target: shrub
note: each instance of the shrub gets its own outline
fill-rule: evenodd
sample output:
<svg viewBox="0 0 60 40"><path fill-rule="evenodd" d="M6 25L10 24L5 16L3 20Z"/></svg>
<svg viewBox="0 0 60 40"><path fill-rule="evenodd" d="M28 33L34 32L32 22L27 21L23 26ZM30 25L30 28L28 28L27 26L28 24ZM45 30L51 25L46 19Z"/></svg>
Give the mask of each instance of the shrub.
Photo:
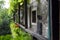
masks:
<svg viewBox="0 0 60 40"><path fill-rule="evenodd" d="M14 40L32 40L32 39L31 35L25 32L25 31L18 27L15 26L17 25L13 22L11 22L10 25L12 35L13 39Z"/></svg>

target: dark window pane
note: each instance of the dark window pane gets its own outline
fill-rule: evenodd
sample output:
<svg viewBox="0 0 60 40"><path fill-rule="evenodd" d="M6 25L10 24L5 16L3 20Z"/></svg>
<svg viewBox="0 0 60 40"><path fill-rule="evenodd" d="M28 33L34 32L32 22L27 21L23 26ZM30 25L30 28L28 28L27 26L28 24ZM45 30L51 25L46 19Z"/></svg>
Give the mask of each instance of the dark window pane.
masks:
<svg viewBox="0 0 60 40"><path fill-rule="evenodd" d="M35 23L36 23L36 11L33 11L32 14L32 22Z"/></svg>

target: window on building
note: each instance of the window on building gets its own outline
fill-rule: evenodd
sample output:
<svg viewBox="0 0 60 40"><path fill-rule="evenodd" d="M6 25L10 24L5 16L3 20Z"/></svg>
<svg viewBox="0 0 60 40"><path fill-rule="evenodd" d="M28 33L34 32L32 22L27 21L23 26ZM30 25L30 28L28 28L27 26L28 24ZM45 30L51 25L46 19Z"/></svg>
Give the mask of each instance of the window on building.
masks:
<svg viewBox="0 0 60 40"><path fill-rule="evenodd" d="M36 23L36 11L32 11L32 22L35 23Z"/></svg>

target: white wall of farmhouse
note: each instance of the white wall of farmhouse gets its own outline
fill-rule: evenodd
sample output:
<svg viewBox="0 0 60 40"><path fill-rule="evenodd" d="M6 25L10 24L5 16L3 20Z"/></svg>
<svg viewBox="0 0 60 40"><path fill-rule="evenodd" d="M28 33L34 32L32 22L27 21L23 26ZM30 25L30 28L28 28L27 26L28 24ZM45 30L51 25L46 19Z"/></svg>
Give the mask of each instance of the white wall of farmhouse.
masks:
<svg viewBox="0 0 60 40"><path fill-rule="evenodd" d="M39 6L37 1L35 0L30 0L30 6L32 7L31 10L31 14L32 16L32 11L36 10L36 23L31 22L32 26L31 30L35 32L37 32L37 21L38 23L37 15L41 15L42 16L42 20L39 21L42 21L42 35L47 38L48 38L48 29L49 25L48 27L49 21L48 20L49 18L48 13L49 15L48 10L48 1L46 0L40 0L40 6ZM30 14L28 10L28 24L29 23L30 23L29 20L30 20L29 17L30 19L29 14ZM37 10L38 5L40 8L40 13L38 13L38 8ZM30 26L29 24L27 25ZM29 8L28 9L29 11ZM31 20L32 22L32 19ZM28 28L29 28L29 27L28 27Z"/></svg>

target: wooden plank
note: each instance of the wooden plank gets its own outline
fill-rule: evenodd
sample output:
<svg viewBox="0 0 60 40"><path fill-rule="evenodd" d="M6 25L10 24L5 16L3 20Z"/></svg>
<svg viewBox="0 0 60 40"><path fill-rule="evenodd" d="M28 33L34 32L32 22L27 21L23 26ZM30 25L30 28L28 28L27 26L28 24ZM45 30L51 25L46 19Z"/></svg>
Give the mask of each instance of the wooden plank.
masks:
<svg viewBox="0 0 60 40"><path fill-rule="evenodd" d="M20 23L20 3L18 3L18 11L19 21L19 25Z"/></svg>
<svg viewBox="0 0 60 40"><path fill-rule="evenodd" d="M21 28L26 32L30 34L39 40L49 40L47 38L43 37L43 36L31 31L32 30L27 29L23 26L19 24L20 28Z"/></svg>
<svg viewBox="0 0 60 40"><path fill-rule="evenodd" d="M28 27L27 23L28 25L27 18L27 14L28 16L27 11L27 0L24 0L24 7L25 19L25 27L28 28L27 25Z"/></svg>

